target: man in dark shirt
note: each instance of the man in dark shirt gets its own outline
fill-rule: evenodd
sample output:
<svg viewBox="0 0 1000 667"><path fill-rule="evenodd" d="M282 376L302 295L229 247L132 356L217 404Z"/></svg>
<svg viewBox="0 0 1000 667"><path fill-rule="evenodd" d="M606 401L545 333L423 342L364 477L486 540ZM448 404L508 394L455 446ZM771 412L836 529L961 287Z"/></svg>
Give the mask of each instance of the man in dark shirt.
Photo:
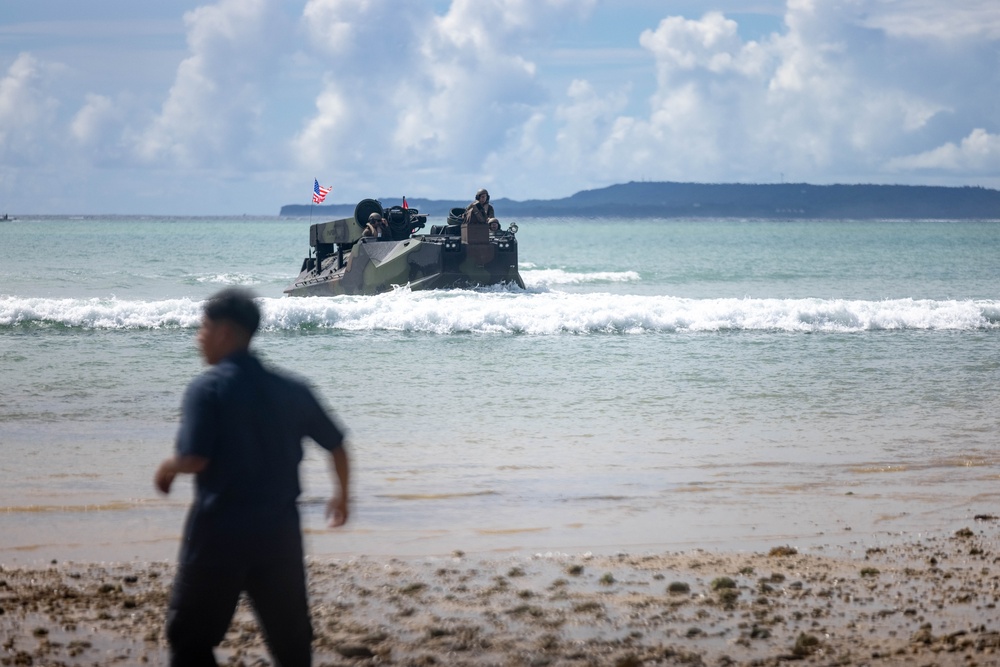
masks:
<svg viewBox="0 0 1000 667"><path fill-rule="evenodd" d="M261 624L272 656L281 667L310 666L312 632L308 607L300 521L296 501L300 493L298 465L303 456L302 440L307 435L329 452L337 489L326 507L331 527L343 525L348 515L349 462L343 445L344 435L304 383L265 368L248 349L261 315L250 294L234 288L217 293L206 304L197 343L210 369L191 382L185 394L175 456L162 462L154 477L156 488L168 494L176 474L195 474L195 498L188 515L166 624L173 666L217 665L212 650L224 637L241 593L246 591Z"/></svg>

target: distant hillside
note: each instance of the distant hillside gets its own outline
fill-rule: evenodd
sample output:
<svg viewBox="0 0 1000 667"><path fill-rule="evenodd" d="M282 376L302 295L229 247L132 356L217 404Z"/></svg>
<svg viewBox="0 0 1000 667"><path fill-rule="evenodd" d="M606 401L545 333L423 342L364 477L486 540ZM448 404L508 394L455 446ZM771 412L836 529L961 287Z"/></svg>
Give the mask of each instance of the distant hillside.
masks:
<svg viewBox="0 0 1000 667"><path fill-rule="evenodd" d="M517 201L502 198L492 200L499 217L579 217L672 218L685 217L812 218L871 219L895 218L912 219L1000 219L1000 191L978 187L952 187L887 185L707 184L664 182L631 182L598 189L582 191L562 199ZM408 198L409 205L431 216L447 216L452 207L465 207L471 200L434 200ZM354 210L354 203L312 207L312 216L327 219L351 216ZM286 205L281 208L281 216L310 216L310 205ZM401 204L401 197L387 197L380 200L387 206Z"/></svg>

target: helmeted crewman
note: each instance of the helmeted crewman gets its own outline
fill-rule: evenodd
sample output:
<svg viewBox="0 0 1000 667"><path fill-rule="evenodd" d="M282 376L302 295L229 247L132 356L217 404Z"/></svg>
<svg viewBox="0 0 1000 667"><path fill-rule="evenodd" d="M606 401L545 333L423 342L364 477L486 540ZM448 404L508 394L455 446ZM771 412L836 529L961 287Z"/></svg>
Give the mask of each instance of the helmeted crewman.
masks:
<svg viewBox="0 0 1000 667"><path fill-rule="evenodd" d="M485 189L480 189L476 194L476 200L467 206L463 219L463 222L471 224L481 224L486 225L490 219L495 217L493 206L489 203L490 199L489 192Z"/></svg>
<svg viewBox="0 0 1000 667"><path fill-rule="evenodd" d="M365 237L370 237L379 240L391 240L391 232L388 224L380 213L374 212L370 214L365 230L362 235Z"/></svg>

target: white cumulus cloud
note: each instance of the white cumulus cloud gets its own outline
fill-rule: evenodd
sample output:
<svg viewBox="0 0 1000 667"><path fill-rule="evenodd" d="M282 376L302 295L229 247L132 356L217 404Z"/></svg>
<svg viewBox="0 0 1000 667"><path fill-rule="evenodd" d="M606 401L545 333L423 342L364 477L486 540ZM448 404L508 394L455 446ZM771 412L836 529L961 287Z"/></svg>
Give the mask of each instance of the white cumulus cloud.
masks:
<svg viewBox="0 0 1000 667"><path fill-rule="evenodd" d="M368 164L385 179L396 168L410 183L451 174L469 188L468 183L490 180L487 164L502 170L495 157L513 147L533 152L536 148L525 143L538 127L537 111L547 102L547 92L538 79L538 64L525 54L526 45L545 38L550 25L585 15L592 2L501 0L455 0L443 14L435 14L429 5L402 4L388 0L310 0L302 16L326 78L324 88L316 99L316 111L294 139L295 152L308 167L341 169L357 182L357 170Z"/></svg>
<svg viewBox="0 0 1000 667"><path fill-rule="evenodd" d="M94 94L87 94L86 103L77 113L71 122L70 129L72 135L80 144L92 145L107 136L107 130L115 123L121 121L121 115L112 100L106 96Z"/></svg>
<svg viewBox="0 0 1000 667"><path fill-rule="evenodd" d="M934 170L996 173L1000 168L1000 134L992 134L981 128L976 128L958 143L948 142L934 149L914 155L895 158L888 162L888 168L896 170Z"/></svg>
<svg viewBox="0 0 1000 667"><path fill-rule="evenodd" d="M995 96L997 73L984 71L983 48L997 49L989 30L976 33L980 40L962 49L943 45L941 31L919 37L898 27L895 11L900 8L866 0L835 4L800 0L788 0L782 29L755 41L741 38L737 21L719 12L709 12L697 19L669 15L638 37L655 66L657 85L646 114L621 114L609 122L603 135L575 133L585 145L574 146L575 153L597 155L609 182L643 178L654 180L773 181L785 174L798 180L829 182L837 180L874 181L885 179L886 156L910 153L913 147L971 121L961 107L988 109L987 97ZM580 97L571 91L560 107L559 118L567 124L592 109L599 91ZM970 1L984 12L987 25L1000 15L1000 10ZM937 14L925 3L922 15L928 25ZM977 76L954 74L968 71L971 63L978 63ZM603 92L609 109L618 91ZM590 165L579 174L591 182L594 176ZM891 163L896 170L914 162L899 161ZM969 137L976 146L983 141Z"/></svg>
<svg viewBox="0 0 1000 667"><path fill-rule="evenodd" d="M265 83L270 75L274 56L283 41L277 28L281 25L280 15L274 4L277 0L223 0L213 5L205 5L185 14L190 54L178 67L175 80L160 111L149 127L142 132L136 143L136 152L147 162L171 164L180 167L223 165L254 160L250 147L258 134L258 123L266 97Z"/></svg>
<svg viewBox="0 0 1000 667"><path fill-rule="evenodd" d="M29 53L21 53L10 65L0 82L0 158L7 165L44 159L45 153L44 148L49 142L46 137L53 132L55 113L59 103L48 83L58 68L40 61Z"/></svg>

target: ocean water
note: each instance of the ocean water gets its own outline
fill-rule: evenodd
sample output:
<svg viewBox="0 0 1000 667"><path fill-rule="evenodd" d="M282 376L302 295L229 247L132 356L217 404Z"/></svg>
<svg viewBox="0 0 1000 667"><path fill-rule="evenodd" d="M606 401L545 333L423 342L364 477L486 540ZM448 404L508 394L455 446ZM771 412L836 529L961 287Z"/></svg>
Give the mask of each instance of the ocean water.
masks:
<svg viewBox="0 0 1000 667"><path fill-rule="evenodd" d="M521 274L528 288L410 292L406 287L375 297L293 298L282 296L308 251L308 219L248 218L58 217L0 222L0 563L61 559L118 560L173 558L192 485L184 480L167 499L152 490L153 469L171 451L183 388L203 367L194 344L202 299L228 284L248 286L260 295L265 321L255 347L266 360L307 378L348 429L355 471L353 516L344 530L326 531L321 512L331 482L318 448L312 447L303 468L303 511L310 554L433 555L461 551L648 551L696 548L748 549L785 542L808 548L847 540L863 545L972 524L975 514L1000 514L1000 454L1000 221L832 221L518 219Z"/></svg>

